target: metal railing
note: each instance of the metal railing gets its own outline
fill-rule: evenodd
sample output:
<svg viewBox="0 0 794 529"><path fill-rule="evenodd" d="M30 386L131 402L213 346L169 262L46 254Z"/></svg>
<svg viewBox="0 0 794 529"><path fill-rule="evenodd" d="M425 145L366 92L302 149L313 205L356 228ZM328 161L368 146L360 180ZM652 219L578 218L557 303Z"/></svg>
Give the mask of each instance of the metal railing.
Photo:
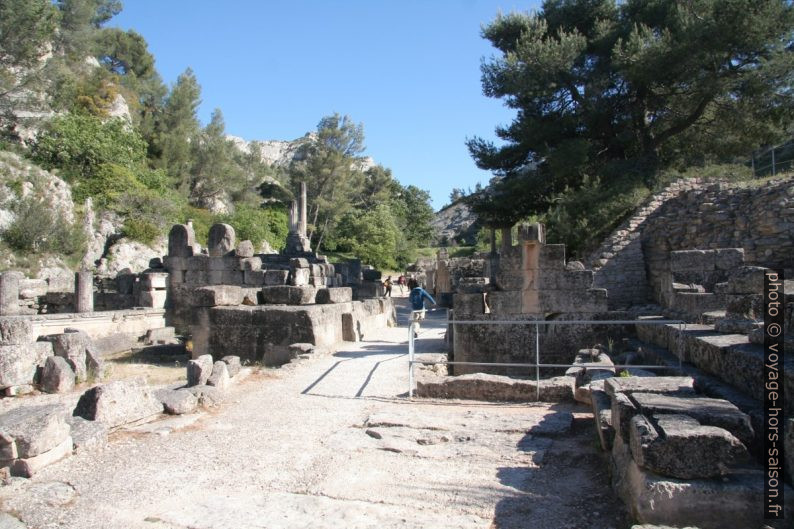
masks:
<svg viewBox="0 0 794 529"><path fill-rule="evenodd" d="M415 364L428 365L459 365L526 368L535 368L536 398L540 402L540 368L570 368L574 367L589 368L630 368L651 370L656 369L670 369L669 365L631 365L627 364L611 365L592 363L566 364L548 364L540 362L540 336L539 327L551 325L665 325L678 325L679 334L678 341L683 340L683 332L686 322L682 320L451 320L447 319L440 323L458 325L533 325L535 342L535 362L524 363L484 362L417 360L415 351L416 327L417 323L414 314L421 311L412 311L409 327L408 353L409 375L409 398L413 398L414 388L414 368ZM678 370L682 373L682 361L679 353L678 360Z"/></svg>

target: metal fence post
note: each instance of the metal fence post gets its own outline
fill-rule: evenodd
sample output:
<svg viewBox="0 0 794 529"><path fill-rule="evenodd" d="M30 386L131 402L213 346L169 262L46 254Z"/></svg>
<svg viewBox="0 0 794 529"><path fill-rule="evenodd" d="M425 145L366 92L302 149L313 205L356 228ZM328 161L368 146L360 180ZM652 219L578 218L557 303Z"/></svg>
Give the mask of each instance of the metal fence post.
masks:
<svg viewBox="0 0 794 529"><path fill-rule="evenodd" d="M539 371L540 367L539 354L539 325L535 322L535 345L536 353L535 357L536 383L536 396L537 402L540 402L540 380Z"/></svg>
<svg viewBox="0 0 794 529"><path fill-rule="evenodd" d="M409 325L409 390L408 394L409 398L413 398L413 391L414 385L413 381L414 357L415 350L414 337L414 328L415 322L411 321Z"/></svg>

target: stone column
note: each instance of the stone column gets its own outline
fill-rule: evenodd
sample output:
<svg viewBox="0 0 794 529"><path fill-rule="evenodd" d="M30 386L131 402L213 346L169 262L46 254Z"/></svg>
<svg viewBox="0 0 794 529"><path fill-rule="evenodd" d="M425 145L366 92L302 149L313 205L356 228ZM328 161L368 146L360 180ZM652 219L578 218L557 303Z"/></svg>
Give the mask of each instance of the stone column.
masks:
<svg viewBox="0 0 794 529"><path fill-rule="evenodd" d="M87 270L83 270L75 273L75 312L80 313L93 312L94 308L93 285L93 273Z"/></svg>
<svg viewBox="0 0 794 529"><path fill-rule="evenodd" d="M491 227L489 231L490 231L490 251L491 255L495 255L497 251L496 248L496 242L495 238L496 236L496 232L495 228Z"/></svg>
<svg viewBox="0 0 794 529"><path fill-rule="evenodd" d="M19 276L13 272L0 273L0 315L11 315L18 314L19 310Z"/></svg>
<svg viewBox="0 0 794 529"><path fill-rule="evenodd" d="M300 194L298 228L298 232L302 237L306 237L307 229L307 193L306 186L305 182L300 182Z"/></svg>
<svg viewBox="0 0 794 529"><path fill-rule="evenodd" d="M501 245L502 252L507 252L512 246L512 240L511 227L501 228L501 234L502 238Z"/></svg>

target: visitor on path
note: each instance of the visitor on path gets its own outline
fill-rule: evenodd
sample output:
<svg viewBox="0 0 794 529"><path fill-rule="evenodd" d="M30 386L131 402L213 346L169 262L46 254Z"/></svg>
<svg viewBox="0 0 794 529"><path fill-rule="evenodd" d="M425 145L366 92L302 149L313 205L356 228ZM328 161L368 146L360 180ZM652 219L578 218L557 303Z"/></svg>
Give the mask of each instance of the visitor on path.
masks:
<svg viewBox="0 0 794 529"><path fill-rule="evenodd" d="M412 310L412 322L415 322L414 331L414 337L416 337L420 326L419 322L425 318L426 311L424 302L426 298L431 304L435 305L436 303L432 296L420 286L418 282L413 278L409 280L408 285L410 289L409 300Z"/></svg>
<svg viewBox="0 0 794 529"><path fill-rule="evenodd" d="M406 279L404 275L400 275L398 278L397 283L400 289L400 290L401 295L404 291L404 287L406 284Z"/></svg>
<svg viewBox="0 0 794 529"><path fill-rule="evenodd" d="M392 276L388 276L384 282L385 292L385 296L390 297L391 297L392 286L393 284L391 277Z"/></svg>

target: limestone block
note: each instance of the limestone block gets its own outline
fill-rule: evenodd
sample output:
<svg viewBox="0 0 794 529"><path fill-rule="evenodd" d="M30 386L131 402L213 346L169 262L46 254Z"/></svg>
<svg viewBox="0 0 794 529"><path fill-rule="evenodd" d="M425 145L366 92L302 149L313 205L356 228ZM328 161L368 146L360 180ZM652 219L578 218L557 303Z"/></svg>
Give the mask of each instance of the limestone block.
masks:
<svg viewBox="0 0 794 529"><path fill-rule="evenodd" d="M528 284L529 288L558 290L577 291L585 291L593 287L593 272L590 270L579 271L559 270L540 270L533 281Z"/></svg>
<svg viewBox="0 0 794 529"><path fill-rule="evenodd" d="M743 266L733 270L728 279L728 292L732 294L763 294L764 277L764 273L767 269L762 267L754 266Z"/></svg>
<svg viewBox="0 0 794 529"><path fill-rule="evenodd" d="M19 317L0 317L0 346L15 345L21 345L33 342L35 338L32 334L32 325L30 319Z"/></svg>
<svg viewBox="0 0 794 529"><path fill-rule="evenodd" d="M310 286L295 286L284 285L280 286L266 286L261 289L264 304L308 305L314 304L317 295L317 291L316 287Z"/></svg>
<svg viewBox="0 0 794 529"><path fill-rule="evenodd" d="M464 375L427 378L418 378L416 392L417 396L433 398L446 398L514 402L533 402L538 400L538 387L535 380L516 379L505 376L482 373L473 373ZM574 401L574 380L570 377L562 376L540 380L540 402L546 402Z"/></svg>
<svg viewBox="0 0 794 529"><path fill-rule="evenodd" d="M630 438L631 424L631 419L640 412L626 393L617 393L611 396L611 424L617 434L628 443ZM606 380L607 383L615 378Z"/></svg>
<svg viewBox="0 0 794 529"><path fill-rule="evenodd" d="M146 384L143 376L133 379L114 381L89 389L80 398L75 409L74 414L89 420L99 421L112 428L135 422L152 418L163 412L163 407Z"/></svg>
<svg viewBox="0 0 794 529"><path fill-rule="evenodd" d="M185 271L181 270L172 270L169 275L169 286L176 285L184 283L185 279Z"/></svg>
<svg viewBox="0 0 794 529"><path fill-rule="evenodd" d="M143 307L160 308L164 308L167 300L167 290L152 290L150 291L141 291L139 295L139 306Z"/></svg>
<svg viewBox="0 0 794 529"><path fill-rule="evenodd" d="M187 271L207 271L209 268L210 257L205 254L199 254L191 257L187 259Z"/></svg>
<svg viewBox="0 0 794 529"><path fill-rule="evenodd" d="M745 253L743 248L720 248L715 251L715 268L719 270L731 270L744 265Z"/></svg>
<svg viewBox="0 0 794 529"><path fill-rule="evenodd" d="M670 252L670 269L673 272L688 271L710 271L715 269L716 265L716 253L712 250L685 250L683 251L674 251Z"/></svg>
<svg viewBox="0 0 794 529"><path fill-rule="evenodd" d="M700 425L695 419L685 415L661 415L653 417L656 425L642 414L633 417L631 421L630 446L634 460L640 466L661 475L684 479L713 478L726 474L729 466L736 460L745 458L749 455L743 444L726 430L718 427Z"/></svg>
<svg viewBox="0 0 794 529"><path fill-rule="evenodd" d="M243 295L240 287L233 285L213 285L199 288L195 290L193 296L194 306L204 307L237 305L241 304Z"/></svg>
<svg viewBox="0 0 794 529"><path fill-rule="evenodd" d="M197 286L202 285L208 285L208 277L206 271L198 270L186 270L184 278L184 282L189 285L193 285Z"/></svg>
<svg viewBox="0 0 794 529"><path fill-rule="evenodd" d="M60 334L44 336L40 339L51 343L55 355L65 358L69 363L75 373L78 383L84 382L87 378L87 351L94 348L92 339L84 332L81 331L77 332L68 332Z"/></svg>
<svg viewBox="0 0 794 529"><path fill-rule="evenodd" d="M288 270L267 270L265 273L265 277L264 284L267 286L271 286L286 285L288 280L289 272Z"/></svg>
<svg viewBox="0 0 794 529"><path fill-rule="evenodd" d="M22 458L14 460L11 466L11 475L30 478L37 472L43 468L51 464L71 455L73 448L73 439L68 435L63 441L52 449L33 457L27 458Z"/></svg>
<svg viewBox="0 0 794 529"><path fill-rule="evenodd" d="M163 262L165 269L172 273L175 271L186 271L189 267L189 261L188 257L172 256L170 255L165 257Z"/></svg>
<svg viewBox="0 0 794 529"><path fill-rule="evenodd" d="M221 404L224 399L224 394L217 387L205 385L198 385L186 389L197 398L198 406L205 408L215 407Z"/></svg>
<svg viewBox="0 0 794 529"><path fill-rule="evenodd" d="M67 411L61 404L48 404L50 405L21 406L0 415L0 460L9 460L19 458L30 458L46 452L55 448L69 436L70 428L66 421Z"/></svg>
<svg viewBox="0 0 794 529"><path fill-rule="evenodd" d="M534 223L530 224L521 224L518 228L518 240L522 242L533 242L543 244L545 244L545 226L541 223Z"/></svg>
<svg viewBox="0 0 794 529"><path fill-rule="evenodd" d="M21 274L13 272L5 272L0 275L0 316L19 314L19 283Z"/></svg>
<svg viewBox="0 0 794 529"><path fill-rule="evenodd" d="M607 393L610 397L614 397L618 393L623 393L630 394L635 392L650 393L669 393L695 395L694 380L690 377L673 377L661 376L650 379L641 377L616 377L605 381L604 388Z"/></svg>
<svg viewBox="0 0 794 529"><path fill-rule="evenodd" d="M235 247L235 232L233 227L227 224L221 223L217 223L210 227L208 238L208 250L210 256L215 257L223 256L229 254Z"/></svg>
<svg viewBox="0 0 794 529"><path fill-rule="evenodd" d="M352 301L352 289L349 287L339 287L335 288L321 288L317 290L316 297L316 303L320 304L343 303Z"/></svg>
<svg viewBox="0 0 794 529"><path fill-rule="evenodd" d="M57 356L52 356L47 358L42 373L40 386L43 391L49 393L63 393L71 391L75 385L75 373L65 358Z"/></svg>
<svg viewBox="0 0 794 529"><path fill-rule="evenodd" d="M221 271L222 277L222 284L227 285L236 285L240 286L244 284L244 272L240 271Z"/></svg>
<svg viewBox="0 0 794 529"><path fill-rule="evenodd" d="M519 314L523 312L523 300L522 291L512 290L510 291L496 291L487 293L485 301L492 314Z"/></svg>
<svg viewBox="0 0 794 529"><path fill-rule="evenodd" d="M187 386L191 387L193 386L206 384L213 370L213 363L212 356L207 354L188 361L187 368Z"/></svg>
<svg viewBox="0 0 794 529"><path fill-rule="evenodd" d="M295 343L289 345L289 353L291 358L294 359L306 355L311 354L315 352L315 346L310 343Z"/></svg>
<svg viewBox="0 0 794 529"><path fill-rule="evenodd" d="M148 272L141 275L140 279L141 287L144 290L167 289L167 282L168 274L161 272Z"/></svg>
<svg viewBox="0 0 794 529"><path fill-rule="evenodd" d="M526 285L529 288L536 288L533 284L531 278L525 276L526 271L516 270L501 270L493 276L493 279L495 284L499 289L507 291L514 291L523 289Z"/></svg>
<svg viewBox="0 0 794 529"><path fill-rule="evenodd" d="M228 390L230 383L230 377L226 363L222 361L218 361L214 363L211 374L207 381L207 385L217 387L221 392Z"/></svg>
<svg viewBox="0 0 794 529"><path fill-rule="evenodd" d="M289 279L289 283L294 286L305 286L309 285L310 281L310 269L306 268L297 268L290 271Z"/></svg>
<svg viewBox="0 0 794 529"><path fill-rule="evenodd" d="M762 290L755 294L729 294L725 295L726 311L726 317L736 319L741 318L755 320L763 320L764 312L764 300Z"/></svg>
<svg viewBox="0 0 794 529"><path fill-rule="evenodd" d="M605 289L596 289L594 288L583 291L559 290L539 290L537 296L538 296L539 312L560 312L589 313L606 312L607 308L607 294Z"/></svg>
<svg viewBox="0 0 794 529"><path fill-rule="evenodd" d="M590 400L592 406L595 425L601 446L604 451L610 450L614 441L615 431L612 425L611 399L604 391L595 387L591 387Z"/></svg>
<svg viewBox="0 0 794 529"><path fill-rule="evenodd" d="M241 368L241 361L239 356L233 355L227 355L220 360L226 364L228 373L231 378L237 375Z"/></svg>
<svg viewBox="0 0 794 529"><path fill-rule="evenodd" d="M262 258L257 256L252 256L248 257L239 259L239 269L245 271L257 271L262 270Z"/></svg>
<svg viewBox="0 0 794 529"><path fill-rule="evenodd" d="M747 446L752 445L754 434L749 416L742 412L734 405L726 400L692 396L680 396L645 393L632 393L631 398L642 413L657 416L664 414L682 414L690 416L701 424L707 426L715 426L727 430Z"/></svg>
<svg viewBox="0 0 794 529"><path fill-rule="evenodd" d="M94 308L94 293L93 272L86 270L82 270L75 273L75 312L82 313L93 312Z"/></svg>
<svg viewBox="0 0 794 529"><path fill-rule="evenodd" d="M167 344L178 343L175 328L170 326L168 327L156 328L147 330L144 341L147 345L162 344Z"/></svg>
<svg viewBox="0 0 794 529"><path fill-rule="evenodd" d="M243 271L243 281L245 285L260 286L265 285L266 272L262 270L254 270L250 271Z"/></svg>
<svg viewBox="0 0 794 529"><path fill-rule="evenodd" d="M218 271L220 272L240 270L240 259L234 256L225 255L223 256L210 256L207 262L207 269L209 272Z"/></svg>
<svg viewBox="0 0 794 529"><path fill-rule="evenodd" d="M239 257L244 258L249 258L253 257L254 253L254 248L253 243L249 240L243 240L238 243L235 254Z"/></svg>
<svg viewBox="0 0 794 529"><path fill-rule="evenodd" d="M344 341L351 342L356 342L360 340L359 334L356 328L356 321L352 313L342 313L342 336Z"/></svg>
<svg viewBox="0 0 794 529"><path fill-rule="evenodd" d="M384 287L380 281L360 281L357 291L357 299L363 299L382 297L384 293Z"/></svg>
<svg viewBox="0 0 794 529"><path fill-rule="evenodd" d="M166 413L173 415L179 415L194 412L198 405L198 397L186 389L175 390L167 389L162 389L155 392L155 396L162 404Z"/></svg>
<svg viewBox="0 0 794 529"><path fill-rule="evenodd" d="M195 234L191 225L176 224L170 230L168 238L168 255L171 257L188 257L193 255L193 248L195 244Z"/></svg>

